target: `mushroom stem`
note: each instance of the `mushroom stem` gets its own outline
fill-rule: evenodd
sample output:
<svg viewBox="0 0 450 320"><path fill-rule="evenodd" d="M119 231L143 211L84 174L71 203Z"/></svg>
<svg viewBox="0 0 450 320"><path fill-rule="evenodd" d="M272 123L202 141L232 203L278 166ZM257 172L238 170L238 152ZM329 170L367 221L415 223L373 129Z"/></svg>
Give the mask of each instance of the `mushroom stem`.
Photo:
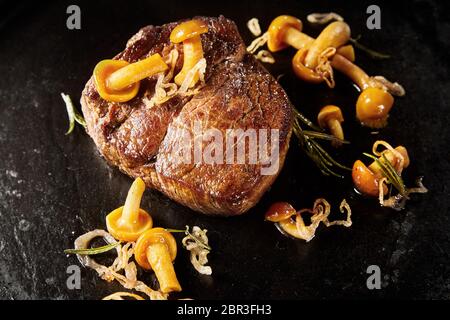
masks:
<svg viewBox="0 0 450 320"><path fill-rule="evenodd" d="M200 35L209 31L205 22L194 19L182 23L175 27L170 34L170 39L172 43L178 43L183 42L183 50L184 60L182 69L175 77L175 83L181 86L190 70L203 58L203 49ZM188 87L193 87L199 79L199 75L197 71Z"/></svg>
<svg viewBox="0 0 450 320"><path fill-rule="evenodd" d="M182 69L175 77L175 83L181 86L188 72L196 65L199 60L203 58L203 52L201 40L200 36L196 36L194 37L183 41L183 47L184 61ZM197 82L199 80L199 76L198 71L193 78L191 83L188 87L193 87Z"/></svg>
<svg viewBox="0 0 450 320"><path fill-rule="evenodd" d="M123 208L122 215L118 222L118 225L123 226L134 224L138 222L140 206L142 196L145 190L145 184L141 178L137 178L132 184L128 192L125 204Z"/></svg>
<svg viewBox="0 0 450 320"><path fill-rule="evenodd" d="M168 69L167 65L159 54L156 54L144 59L128 65L112 73L106 80L106 85L109 89L114 90L120 90L124 89L133 84L141 80L153 75L164 71Z"/></svg>
<svg viewBox="0 0 450 320"><path fill-rule="evenodd" d="M341 55L336 53L331 60L332 67L339 71L348 77L359 87L361 91L367 89L370 85L370 78L365 71Z"/></svg>
<svg viewBox="0 0 450 320"><path fill-rule="evenodd" d="M339 120L333 118L328 120L328 126L331 134L335 137L342 140L344 139L344 135L343 130L341 124ZM332 144L335 146L340 146L342 143L338 141L332 141Z"/></svg>
<svg viewBox="0 0 450 320"><path fill-rule="evenodd" d="M166 244L162 243L154 243L149 245L146 251L147 258L149 263L154 271L157 278L160 286L160 290L164 293L168 293L174 291L181 291L181 286L178 281L172 262L171 256L168 248Z"/></svg>
<svg viewBox="0 0 450 320"><path fill-rule="evenodd" d="M306 47L310 45L314 40L315 39L298 30L292 27L288 27L286 31L284 33L284 42L297 49L298 50Z"/></svg>
<svg viewBox="0 0 450 320"><path fill-rule="evenodd" d="M330 47L334 48L338 48L348 42L350 38L350 29L348 25L344 22L340 21L336 21L328 25L320 34L314 41L311 45L305 58L305 66L312 69L316 68L318 64L318 58L321 53L325 50Z"/></svg>

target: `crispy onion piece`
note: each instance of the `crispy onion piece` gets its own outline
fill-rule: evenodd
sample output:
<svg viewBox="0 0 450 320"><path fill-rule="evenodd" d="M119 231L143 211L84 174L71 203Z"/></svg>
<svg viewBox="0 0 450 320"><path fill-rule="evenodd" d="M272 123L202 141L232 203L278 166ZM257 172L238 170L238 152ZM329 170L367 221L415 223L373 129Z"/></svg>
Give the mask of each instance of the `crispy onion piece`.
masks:
<svg viewBox="0 0 450 320"><path fill-rule="evenodd" d="M272 64L275 63L275 60L271 53L267 50L259 50L257 54L255 55L254 55L256 59L264 63L268 63Z"/></svg>
<svg viewBox="0 0 450 320"><path fill-rule="evenodd" d="M321 25L326 24L333 21L344 21L343 17L338 14L334 12L330 12L328 13L312 13L307 16L307 21L313 24L317 24Z"/></svg>
<svg viewBox="0 0 450 320"><path fill-rule="evenodd" d="M174 49L171 50L167 58L166 63L169 64L170 68L169 72L166 75L164 79L164 83L169 83L173 78L176 65L179 55L179 54L178 50L174 48Z"/></svg>
<svg viewBox="0 0 450 320"><path fill-rule="evenodd" d="M251 44L247 47L247 51L252 54L254 54L258 49L266 44L268 40L268 32L265 32L265 33L258 37L253 40Z"/></svg>
<svg viewBox="0 0 450 320"><path fill-rule="evenodd" d="M153 96L149 100L148 96L144 98L144 103L150 108L156 105L161 104L171 99L177 94L178 89L177 84L169 82L173 79L175 67L179 56L177 49L172 49L169 54L166 58L166 62L170 67L169 72L166 74L162 73L158 74L157 82L156 82Z"/></svg>
<svg viewBox="0 0 450 320"><path fill-rule="evenodd" d="M190 85L197 72L198 72L201 85L205 83L205 79L204 77L206 69L206 59L202 57L196 64L187 74L179 89L177 93L181 95L192 95L198 92L198 88L191 90L188 91Z"/></svg>
<svg viewBox="0 0 450 320"><path fill-rule="evenodd" d="M374 76L369 79L370 86L382 89L387 91L391 94L395 96L404 96L406 93L404 88L398 82L394 82L394 83L382 76Z"/></svg>
<svg viewBox="0 0 450 320"><path fill-rule="evenodd" d="M162 73L158 74L157 82L156 82L153 96L150 98L146 96L143 100L147 107L151 108L156 105L159 105L166 102L176 96L176 95L189 96L196 94L205 83L206 59L204 58L200 59L194 67L187 73L186 77L179 88L176 83L170 82L173 78L175 68L179 55L178 51L173 48L165 60L172 66L167 74ZM201 85L193 89L189 89L189 86L198 71Z"/></svg>
<svg viewBox="0 0 450 320"><path fill-rule="evenodd" d="M102 300L126 300L122 298L124 297L128 297L132 298L136 300L146 300L140 296L139 295L127 292L117 292L112 294L111 294L103 298Z"/></svg>
<svg viewBox="0 0 450 320"><path fill-rule="evenodd" d="M342 213L346 212L347 214L346 220L337 220L330 222L327 217L324 223L327 227L333 226L334 225L338 225L342 226L349 227L352 225L351 214L351 209L349 205L346 200L347 199L343 199L340 205L339 209L341 213Z"/></svg>
<svg viewBox="0 0 450 320"><path fill-rule="evenodd" d="M206 265L208 261L207 255L211 252L208 243L207 230L205 229L203 230L197 226L194 226L191 233L188 233L187 236L182 239L182 243L185 248L190 252L190 260L195 269L201 274L208 275L212 275L212 268Z"/></svg>
<svg viewBox="0 0 450 320"><path fill-rule="evenodd" d="M255 37L260 36L262 32L259 24L259 20L256 18L252 18L247 22L247 26L249 30Z"/></svg>
<svg viewBox="0 0 450 320"><path fill-rule="evenodd" d="M76 239L74 243L74 247L76 250L81 249L88 249L91 241L95 238L99 237L103 237L105 241L109 244L118 243L110 234L103 230L97 229L86 233L80 236ZM78 259L83 266L93 269L102 277L105 273L104 269L106 267L97 263L88 255L77 255ZM119 256L121 247L120 244L115 248Z"/></svg>
<svg viewBox="0 0 450 320"><path fill-rule="evenodd" d="M315 236L316 231L322 221L326 227L337 225L348 227L352 226L351 213L351 209L344 198L340 205L340 210L342 213L347 212L347 216L346 220L337 220L330 222L328 218L331 211L331 207L327 200L323 198L320 198L316 200L312 209L303 209L298 211L295 215L295 230L288 230L283 228L283 223L276 223L277 228L284 234L287 234L296 238L304 240L307 242L311 241ZM312 214L311 218L311 222L307 227L305 224L302 215L304 213L308 213Z"/></svg>
<svg viewBox="0 0 450 320"><path fill-rule="evenodd" d="M336 48L332 47L329 47L326 49L319 55L318 60L318 64L316 68L315 67L315 72L320 75L324 80L330 89L335 87L334 75L330 60L336 53Z"/></svg>
<svg viewBox="0 0 450 320"><path fill-rule="evenodd" d="M379 183L379 203L384 207L388 207L393 209L397 211L400 211L404 209L407 200L409 200L409 195L415 193L427 193L428 189L424 186L422 181L422 177L416 180L417 187L411 188L407 188L405 195L399 194L391 196L386 199L384 198L383 189L383 183L386 183L387 179L386 178L382 178Z"/></svg>
<svg viewBox="0 0 450 320"><path fill-rule="evenodd" d="M387 185L389 181L387 177L384 177L379 180L379 192L378 199L381 206L388 207L398 211L404 209L406 202L409 198L409 195L413 193L427 193L428 189L423 185L422 180L422 176L416 181L417 187L411 188L405 188L405 192L402 194L398 194L385 198L384 193L384 189L383 185L386 184ZM400 177L404 168L404 164L405 160L402 154L399 152L388 143L382 140L377 140L374 144L372 148L372 152L375 156L380 157L387 151L393 152L392 153L396 159L391 164ZM386 150L379 151L379 146L383 146Z"/></svg>
<svg viewBox="0 0 450 320"><path fill-rule="evenodd" d="M129 259L134 255L134 242L129 242L123 246L119 244L116 249L118 255L111 266L107 267L98 263L88 255L77 255L80 263L84 266L95 270L102 279L110 282L116 280L124 287L127 289L139 291L144 293L152 300L167 300L167 295L150 288L141 281L137 280L137 269L134 262L129 262ZM103 230L97 229L98 230L91 231L78 237L75 241L74 245L75 249L87 249L92 239L99 237L103 237L107 243L118 243L110 234ZM124 269L124 275L118 272Z"/></svg>
<svg viewBox="0 0 450 320"><path fill-rule="evenodd" d="M315 201L314 206L312 210L308 209L304 209L299 211L296 216L295 220L298 233L300 238L308 242L314 238L316 230L319 226L320 222L325 221L330 213L330 205L324 198L320 198ZM311 223L309 226L305 226L304 221L301 215L304 212L310 212L313 214L311 218Z"/></svg>

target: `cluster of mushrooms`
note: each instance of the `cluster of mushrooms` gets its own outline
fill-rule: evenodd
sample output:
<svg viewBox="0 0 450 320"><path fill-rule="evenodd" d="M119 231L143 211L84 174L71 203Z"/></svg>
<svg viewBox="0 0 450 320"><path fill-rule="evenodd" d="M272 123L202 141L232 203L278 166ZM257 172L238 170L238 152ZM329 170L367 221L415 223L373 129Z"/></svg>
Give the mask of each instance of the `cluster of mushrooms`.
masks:
<svg viewBox="0 0 450 320"><path fill-rule="evenodd" d="M140 208L141 199L145 189L145 184L142 179L136 178L130 189L124 206L117 208L107 215L106 222L108 232L117 240L127 242L132 242L136 241L134 252L135 259L139 266L146 270L153 270L158 280L161 292L166 293L174 291L181 291L181 287L179 283L172 263L175 259L177 254L177 244L172 234L163 228L153 228L153 221L149 213Z"/></svg>
<svg viewBox="0 0 450 320"><path fill-rule="evenodd" d="M327 83L329 87L334 87L333 69L337 70L350 78L361 91L356 103L356 116L362 125L375 129L386 126L389 114L394 102L392 94L403 95L405 91L397 84L393 84L382 77L371 77L355 64L355 53L352 45L348 44L351 34L349 25L343 21L335 21L327 25L315 39L302 32L302 21L290 15L282 15L275 18L270 25L267 32L267 47L272 52L277 52L290 46L298 50L292 60L292 68L297 77L309 83ZM354 163L352 174L355 185L358 190L366 195L377 196L379 192L379 182L383 176L377 162L367 167L359 160ZM332 141L333 146L339 147L344 139L344 132L341 124L344 120L343 114L340 108L334 105L327 105L320 110L317 119L319 126L323 129L327 129L337 140ZM409 158L406 150L402 145L394 149L398 151L385 150L385 156L396 168L399 174L409 163ZM401 162L403 167L399 168L397 162Z"/></svg>
<svg viewBox="0 0 450 320"><path fill-rule="evenodd" d="M325 83L332 89L335 85L333 71L337 70L349 78L358 88L360 93L356 103L356 117L362 125L374 129L385 128L394 100L393 95L401 96L405 94L404 89L397 83L392 83L382 76L370 76L355 64L355 54L353 46L349 43L351 36L350 28L342 19L332 22L325 27L316 39L302 32L302 21L290 15L282 15L275 18L271 23L266 33L259 38L267 40L267 47L270 52L277 52L290 46L298 50L292 59L292 67L296 76L303 81L314 84ZM373 155L367 155L373 159L373 163L367 166L360 160L355 161L352 170L352 178L357 191L369 197L378 197L381 205L401 210L409 194L415 192L424 193L428 190L419 182L419 187L407 189L404 185L401 176L402 171L409 166L410 160L406 149L403 145L394 148L384 141L375 141L373 148ZM273 204L266 213L266 220L276 223L279 230L283 233L296 238L308 241L312 239L319 223L323 222L326 226L339 225L349 227L351 223L350 217L351 211L344 199L341 205L341 212L344 204L348 213L347 220L340 220L330 224L328 217L330 205L323 199L318 199L312 209L304 209L297 211L288 203L282 202ZM318 124L321 128L329 131L336 139L331 141L333 147L339 147L344 141L344 132L341 124L344 120L343 114L340 108L334 105L327 105L322 108L317 117ZM306 212L311 214L311 222L310 226L305 226L302 216ZM388 185L394 186L400 193L392 197ZM376 150L380 145L385 147L383 151ZM324 17L328 14L316 14Z"/></svg>
<svg viewBox="0 0 450 320"><path fill-rule="evenodd" d="M130 100L136 96L139 90L141 80L165 72L169 69L166 60L157 53L138 61L132 63L122 60L117 60L109 59L100 61L94 69L94 83L99 94L104 100L112 102L125 102ZM208 27L204 22L194 19L182 23L176 26L172 31L170 35L170 40L173 45L177 45L182 43L184 60L182 70L173 78L175 85L182 86L185 81L189 81L187 87L192 88L199 80L199 73L194 71L194 67L203 57L203 50L200 35L208 32ZM195 73L190 74L191 70Z"/></svg>
<svg viewBox="0 0 450 320"><path fill-rule="evenodd" d="M379 76L371 77L355 64L355 55L353 46L348 44L351 34L349 25L343 21L334 21L324 28L320 35L315 39L302 32L302 21L290 15L281 15L272 21L267 32L267 47L272 52L277 52L290 46L298 50L292 60L292 67L296 76L306 82L316 84L324 82L330 87L334 87L333 70L337 70L351 79L361 91L356 104L356 116L363 125L375 129L384 127L387 123L387 119L394 102L393 94L403 96L405 91L396 83L391 83L384 78ZM338 134L338 138L343 139L342 130L337 130L335 125L333 130ZM343 114L337 111L335 119L341 119Z"/></svg>
<svg viewBox="0 0 450 320"><path fill-rule="evenodd" d="M173 263L177 255L177 242L171 233L184 233L185 237L181 240L183 247L190 252L190 261L193 267L201 274L212 275L212 268L207 265L208 261L207 257L211 250L206 230L194 225L191 231L187 225L185 230L169 229L158 227L153 227L153 220L150 214L140 207L143 194L145 190L145 182L140 178L136 178L130 188L124 205L110 212L106 217L107 231L100 229L90 231L78 237L74 243L75 248L64 250L68 254L76 254L82 265L96 271L100 278L109 282L116 280L126 289L133 290L144 294L152 300L167 300L170 292L178 292L182 290L176 275ZM145 270L154 272L159 284L159 290L154 290L137 278L138 272L136 264ZM117 250L117 257L109 267L98 263L90 256L106 252L113 249ZM102 299L105 300L122 300L127 297L139 300L145 300L140 296L130 292L118 291ZM109 244L99 247L90 247L91 240L100 236Z"/></svg>

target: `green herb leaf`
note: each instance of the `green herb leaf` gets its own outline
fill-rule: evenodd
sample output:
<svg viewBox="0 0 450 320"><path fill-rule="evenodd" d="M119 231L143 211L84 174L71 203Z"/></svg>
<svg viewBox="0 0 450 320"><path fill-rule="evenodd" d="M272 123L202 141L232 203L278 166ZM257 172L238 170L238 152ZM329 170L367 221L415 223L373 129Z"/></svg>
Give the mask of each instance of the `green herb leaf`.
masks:
<svg viewBox="0 0 450 320"><path fill-rule="evenodd" d="M361 35L360 35L355 39L352 38L348 41L351 43L358 49L364 52L370 57L373 59L380 60L385 59L389 59L391 56L387 54L381 53L367 47L359 43L358 41L361 37Z"/></svg>
<svg viewBox="0 0 450 320"><path fill-rule="evenodd" d="M120 244L120 242L116 242L103 246L94 248L86 249L68 249L64 250L64 253L69 254L88 255L94 255L106 252L111 250L116 247Z"/></svg>
<svg viewBox="0 0 450 320"><path fill-rule="evenodd" d="M66 131L66 135L70 134L73 130L76 122L86 128L86 123L82 115L78 112L74 106L70 96L63 93L60 94L62 98L65 103L69 119L69 127L67 133Z"/></svg>

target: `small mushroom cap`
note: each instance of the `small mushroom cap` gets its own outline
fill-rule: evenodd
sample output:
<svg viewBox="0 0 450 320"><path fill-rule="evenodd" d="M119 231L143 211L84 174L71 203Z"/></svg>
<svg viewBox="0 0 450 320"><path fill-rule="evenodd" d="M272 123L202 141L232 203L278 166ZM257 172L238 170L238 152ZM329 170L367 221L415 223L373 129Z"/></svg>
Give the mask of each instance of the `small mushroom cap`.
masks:
<svg viewBox="0 0 450 320"><path fill-rule="evenodd" d="M140 85L139 81L133 84L124 89L120 90L113 90L107 87L107 79L111 74L120 69L130 64L126 61L120 60L113 60L109 59L100 61L96 66L93 73L95 86L100 96L105 100L113 102L125 102L130 100L136 96L139 90Z"/></svg>
<svg viewBox="0 0 450 320"><path fill-rule="evenodd" d="M175 27L172 31L170 35L170 41L173 43L179 43L183 41L200 35L204 33L208 32L208 27L206 23L200 20L193 19L195 20L188 20L190 21L183 22Z"/></svg>
<svg viewBox="0 0 450 320"><path fill-rule="evenodd" d="M284 43L283 39L285 30L290 27L294 28L301 32L302 28L302 21L292 16L286 15L282 15L275 18L271 23L268 29L268 40L267 45L269 50L273 52L279 51L287 47L288 45Z"/></svg>
<svg viewBox="0 0 450 320"><path fill-rule="evenodd" d="M296 214L296 211L289 203L285 202L279 202L272 204L265 216L265 220L273 222L279 222L288 219L292 216Z"/></svg>
<svg viewBox="0 0 450 320"><path fill-rule="evenodd" d="M394 103L394 99L391 94L384 90L379 88L367 88L362 92L358 98L356 106L356 113L358 120L360 120L362 124L366 125L372 128L380 128L385 126L391 109Z"/></svg>
<svg viewBox="0 0 450 320"><path fill-rule="evenodd" d="M340 108L334 105L327 105L321 109L318 115L318 123L321 128L323 128L328 127L327 122L332 119L337 120L342 123L344 120L342 112Z"/></svg>
<svg viewBox="0 0 450 320"><path fill-rule="evenodd" d="M352 176L353 182L358 191L368 196L377 197L379 193L379 185L380 177L376 176L362 161L358 160L354 163L352 170ZM386 186L387 185L383 185L383 194L387 194L388 190Z"/></svg>
<svg viewBox="0 0 450 320"><path fill-rule="evenodd" d="M356 57L355 55L355 51L353 45L349 44L350 45L345 45L337 49L337 54L339 54L341 55L348 60L352 62L354 62Z"/></svg>
<svg viewBox="0 0 450 320"><path fill-rule="evenodd" d="M147 256L147 250L151 244L156 243L162 243L166 244L169 251L172 262L176 258L177 252L177 246L176 241L172 234L165 229L159 227L150 229L143 233L137 240L134 253L136 262L143 268L147 270L151 270L152 268L148 261Z"/></svg>
<svg viewBox="0 0 450 320"><path fill-rule="evenodd" d="M130 242L131 241L136 241L142 233L152 228L153 224L153 221L150 215L144 209L139 209L139 215L137 221L131 225L124 225L121 219L123 210L123 206L114 210L106 216L106 221L107 229L110 234L117 240Z"/></svg>

